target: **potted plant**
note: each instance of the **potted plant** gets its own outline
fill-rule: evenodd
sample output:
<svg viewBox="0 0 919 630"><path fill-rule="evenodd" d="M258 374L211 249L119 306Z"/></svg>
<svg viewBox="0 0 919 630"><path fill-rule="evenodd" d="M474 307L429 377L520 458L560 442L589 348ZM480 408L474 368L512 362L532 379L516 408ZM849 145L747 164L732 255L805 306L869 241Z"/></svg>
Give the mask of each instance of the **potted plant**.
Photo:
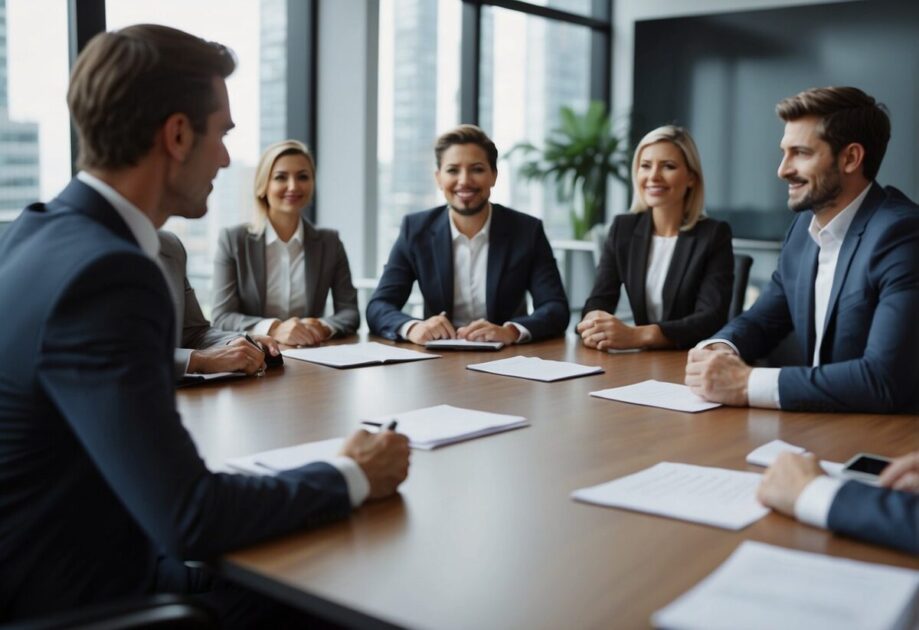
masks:
<svg viewBox="0 0 919 630"><path fill-rule="evenodd" d="M558 202L571 204L570 215L574 238L582 240L600 219L600 212L606 198L609 176L630 186L630 157L627 145L627 130L616 131L611 117L607 115L605 104L599 101L592 101L584 114L578 114L571 107L563 106L560 110L560 126L550 131L542 149L528 142L517 143L508 154L520 153L525 157L517 172L518 176L527 181L555 181Z"/></svg>

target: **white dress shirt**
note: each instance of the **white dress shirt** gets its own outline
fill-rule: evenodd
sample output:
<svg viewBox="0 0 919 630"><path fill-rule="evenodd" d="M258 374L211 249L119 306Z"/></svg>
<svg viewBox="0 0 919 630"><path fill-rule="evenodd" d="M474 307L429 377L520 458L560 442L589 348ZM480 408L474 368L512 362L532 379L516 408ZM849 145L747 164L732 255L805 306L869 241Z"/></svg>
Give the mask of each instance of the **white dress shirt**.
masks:
<svg viewBox="0 0 919 630"><path fill-rule="evenodd" d="M451 215L449 217L453 254L453 274L454 300L452 318L453 325L458 328L478 319L487 319L486 289L487 285L487 263L488 259L490 230L492 216L490 204L487 209L488 217L480 230L470 238L465 236L456 226ZM531 334L525 327L515 322L508 322L517 328L520 334L516 343L522 343L531 340ZM399 334L401 338L408 339L408 331L421 320L410 320L400 327Z"/></svg>
<svg viewBox="0 0 919 630"><path fill-rule="evenodd" d="M286 243L278 236L270 221L266 221L265 234L266 298L265 317L249 329L253 333L266 335L273 324L294 317L301 317L306 310L306 296L304 230L302 222L298 222L297 230ZM334 328L326 321L319 320L331 334L335 332Z"/></svg>
<svg viewBox="0 0 919 630"><path fill-rule="evenodd" d="M823 475L811 481L804 489L796 501L794 507L795 517L800 521L821 528L827 528L828 516L832 504L839 490L846 481Z"/></svg>
<svg viewBox="0 0 919 630"><path fill-rule="evenodd" d="M857 212L872 186L869 184L854 200L825 226L821 228L817 222L816 215L812 217L808 230L811 237L818 246L818 261L814 289L814 323L816 334L812 366L818 366L826 315L839 253L846 234ZM779 376L781 368L753 368L748 378L748 401L750 406L781 409L781 404L779 393ZM723 339L712 339L700 343L699 347L721 342L730 346L739 354L735 345Z"/></svg>
<svg viewBox="0 0 919 630"><path fill-rule="evenodd" d="M652 235L647 272L645 278L645 288L646 306L649 323L656 323L661 321L663 314L663 288L670 266L678 236L668 237Z"/></svg>

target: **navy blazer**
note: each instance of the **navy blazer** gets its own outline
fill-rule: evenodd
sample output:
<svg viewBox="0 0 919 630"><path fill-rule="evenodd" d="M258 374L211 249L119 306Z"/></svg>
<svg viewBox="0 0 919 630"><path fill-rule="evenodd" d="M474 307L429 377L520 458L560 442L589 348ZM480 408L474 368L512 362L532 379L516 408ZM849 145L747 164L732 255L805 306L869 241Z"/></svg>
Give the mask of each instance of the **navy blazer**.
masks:
<svg viewBox="0 0 919 630"><path fill-rule="evenodd" d="M348 514L350 507L347 485L340 473L329 464L310 465L274 479L210 473L176 412L173 378L174 314L169 290L159 266L142 252L120 216L94 189L74 179L53 203L30 205L0 237L0 304L9 305L0 332L0 354L16 359L0 362L0 618L10 619L150 592L156 588L157 564L173 559L202 559L313 523Z"/></svg>
<svg viewBox="0 0 919 630"><path fill-rule="evenodd" d="M848 480L839 490L831 505L828 517L828 526L831 530L878 544L897 548L915 554L919 554L919 494L911 492L891 490Z"/></svg>
<svg viewBox="0 0 919 630"><path fill-rule="evenodd" d="M489 240L486 288L487 321L501 325L508 321L517 322L529 330L534 341L564 334L570 315L567 299L552 251L540 220L493 203ZM379 283L367 307L367 320L372 333L391 339L397 339L400 327L412 318L401 311L417 280L424 299L424 318L445 312L452 321L454 291L453 248L447 206L406 215ZM526 291L532 295L534 311L526 314Z"/></svg>
<svg viewBox="0 0 919 630"><path fill-rule="evenodd" d="M882 188L874 182L852 221L840 250L826 314L818 367L811 366L815 345L814 314L814 292L818 247L807 231L813 214L809 211L798 213L787 234L775 273L755 305L713 336L733 342L747 363L764 356L792 330L805 365L781 368L779 379L779 393L782 410L798 410L885 413L914 413L919 411L919 389L916 376L919 327L919 207L893 187Z"/></svg>
<svg viewBox="0 0 919 630"><path fill-rule="evenodd" d="M636 326L658 323L663 334L678 348L688 348L707 338L726 323L730 306L733 281L733 254L731 229L727 223L709 218L700 219L692 229L679 232L663 288L663 308L661 322L651 322L648 317L645 286L653 224L651 211L638 213L619 214L614 219L604 246L593 289L583 309L584 315L594 310L602 310L614 315L620 298L620 288L624 283Z"/></svg>

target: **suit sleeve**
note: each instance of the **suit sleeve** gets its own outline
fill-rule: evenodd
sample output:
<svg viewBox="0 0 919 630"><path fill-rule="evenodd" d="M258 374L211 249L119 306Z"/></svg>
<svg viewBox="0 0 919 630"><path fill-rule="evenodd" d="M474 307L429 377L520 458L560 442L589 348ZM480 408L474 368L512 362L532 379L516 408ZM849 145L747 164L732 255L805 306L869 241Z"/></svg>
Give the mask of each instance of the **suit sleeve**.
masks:
<svg viewBox="0 0 919 630"><path fill-rule="evenodd" d="M353 284L348 258L342 242L336 235L334 246L333 278L331 284L334 313L330 316L325 318L336 330L337 334L348 335L355 333L360 325L360 316L358 305L357 292Z"/></svg>
<svg viewBox="0 0 919 630"><path fill-rule="evenodd" d="M893 547L915 554L919 554L919 494L876 487L852 481L848 481L841 487L832 504L828 516L828 526L831 530L876 544Z"/></svg>
<svg viewBox="0 0 919 630"><path fill-rule="evenodd" d="M919 216L913 214L906 219L895 222L878 238L871 268L872 284L879 289L863 355L858 358L810 367L785 367L779 373L779 391L782 409L797 410L882 413L900 413L916 411L916 352L919 345Z"/></svg>
<svg viewBox="0 0 919 630"><path fill-rule="evenodd" d="M232 236L229 229L222 229L219 237L217 253L215 257L213 279L213 304L212 309L213 325L220 329L231 331L240 331L245 330L253 326L264 318L259 315L241 313L240 308L241 301L239 291L237 270L241 262L234 253L231 243Z"/></svg>
<svg viewBox="0 0 919 630"><path fill-rule="evenodd" d="M616 255L616 229L617 223L614 219L606 238L597 271L597 276L592 290L582 310L582 316L594 310L601 310L614 315L620 298L622 281L619 272Z"/></svg>
<svg viewBox="0 0 919 630"><path fill-rule="evenodd" d="M156 265L135 253L117 253L101 258L79 271L63 292L47 322L38 361L37 382L60 412L104 479L141 527L167 553L183 559L201 559L292 530L346 515L351 510L346 482L339 472L327 464L311 465L272 479L211 473L202 462L176 411L172 372L174 318L168 290Z"/></svg>
<svg viewBox="0 0 919 630"><path fill-rule="evenodd" d="M729 311L734 278L733 269L733 254L731 229L727 223L718 222L707 255L706 263L702 269L703 276L692 313L680 319L658 322L661 332L680 349L688 348L709 337L725 324Z"/></svg>
<svg viewBox="0 0 919 630"><path fill-rule="evenodd" d="M565 329L569 323L570 313L567 297L564 290L556 261L541 221L539 221L533 241L533 260L528 289L532 297L534 311L527 316L516 317L511 320L527 328L535 341L564 334Z"/></svg>
<svg viewBox="0 0 919 630"><path fill-rule="evenodd" d="M414 283L418 277L412 261L408 231L408 217L404 217L402 223L399 235L392 249L381 278L367 306L367 320L371 333L393 340L398 339L398 331L403 324L413 318L401 311L409 297Z"/></svg>

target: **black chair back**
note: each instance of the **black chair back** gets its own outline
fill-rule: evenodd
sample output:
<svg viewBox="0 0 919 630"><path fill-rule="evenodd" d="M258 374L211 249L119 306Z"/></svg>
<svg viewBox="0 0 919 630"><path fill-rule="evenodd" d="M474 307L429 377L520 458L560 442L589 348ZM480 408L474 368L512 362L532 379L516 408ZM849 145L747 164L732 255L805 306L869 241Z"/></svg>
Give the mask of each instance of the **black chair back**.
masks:
<svg viewBox="0 0 919 630"><path fill-rule="evenodd" d="M729 310L728 319L731 320L743 311L746 292L749 280L750 271L753 261L751 256L744 254L734 254L734 278L732 292L732 298Z"/></svg>

